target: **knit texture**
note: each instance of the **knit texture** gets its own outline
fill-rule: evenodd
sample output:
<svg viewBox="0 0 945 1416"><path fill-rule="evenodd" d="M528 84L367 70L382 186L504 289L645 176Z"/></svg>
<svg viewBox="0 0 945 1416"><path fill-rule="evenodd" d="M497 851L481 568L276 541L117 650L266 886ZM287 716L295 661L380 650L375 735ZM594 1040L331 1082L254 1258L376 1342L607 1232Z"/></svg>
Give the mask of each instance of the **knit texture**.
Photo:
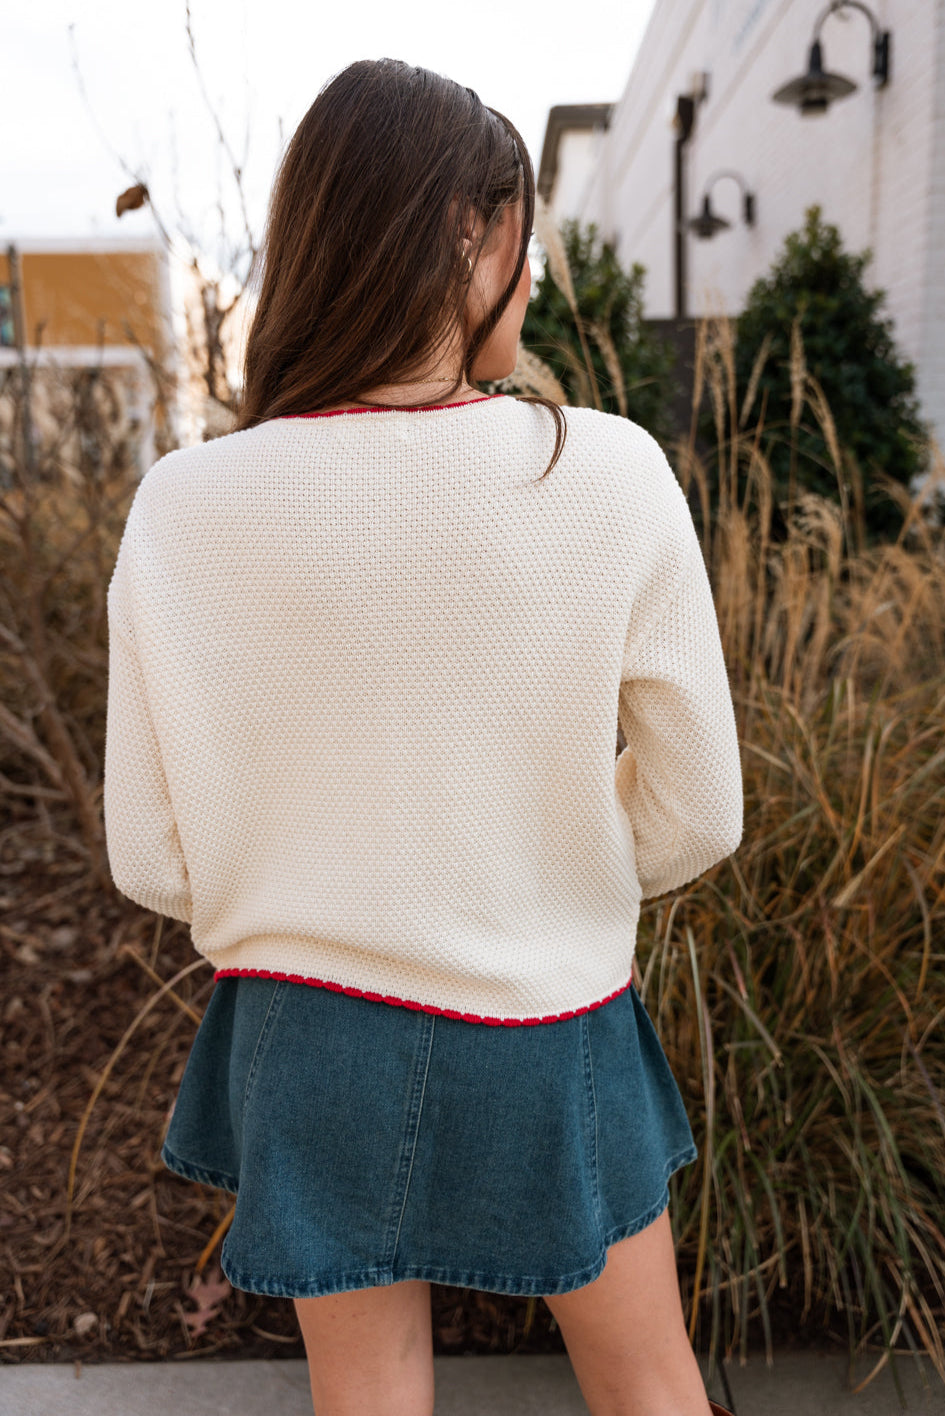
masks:
<svg viewBox="0 0 945 1416"><path fill-rule="evenodd" d="M487 1023L547 1022L598 1006L629 984L641 899L681 887L733 852L742 838L743 795L735 718L710 584L686 498L657 441L632 421L586 409L568 409L565 453L543 481L554 437L548 410L504 396L462 406L278 419L161 457L137 486L108 591L110 647L104 800L108 852L116 887L146 908L190 923L194 947L221 972L271 973ZM617 713L628 747L615 762Z"/></svg>

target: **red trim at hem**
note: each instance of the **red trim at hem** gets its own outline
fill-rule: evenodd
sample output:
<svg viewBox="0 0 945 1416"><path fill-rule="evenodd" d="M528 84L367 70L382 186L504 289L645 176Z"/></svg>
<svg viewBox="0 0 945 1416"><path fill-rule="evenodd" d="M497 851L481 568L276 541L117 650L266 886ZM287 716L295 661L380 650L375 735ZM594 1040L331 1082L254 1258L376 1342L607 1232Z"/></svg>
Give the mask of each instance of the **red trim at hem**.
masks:
<svg viewBox="0 0 945 1416"><path fill-rule="evenodd" d="M388 411L404 411L415 412L436 411L449 408L463 407L475 403L505 396L501 394L493 394L474 399L440 405L390 406L329 410L290 415L278 415L278 419L299 418L311 418L337 416L348 414L377 413Z"/></svg>
<svg viewBox="0 0 945 1416"><path fill-rule="evenodd" d="M531 1026L567 1020L603 1006L634 985L632 977L610 995L585 1007L567 1011L556 1015L526 1018L495 1018L443 1008L341 985L334 982L271 970L230 968L215 970L214 980L226 977L265 978L320 987L352 996L463 1021L493 1026Z"/></svg>

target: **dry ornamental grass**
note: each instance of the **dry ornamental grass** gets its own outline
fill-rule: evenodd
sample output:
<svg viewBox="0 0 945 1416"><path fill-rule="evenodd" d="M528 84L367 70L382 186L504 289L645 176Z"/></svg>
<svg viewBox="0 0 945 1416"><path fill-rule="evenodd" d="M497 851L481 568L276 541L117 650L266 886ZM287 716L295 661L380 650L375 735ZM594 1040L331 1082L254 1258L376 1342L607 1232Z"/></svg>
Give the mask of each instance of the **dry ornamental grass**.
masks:
<svg viewBox="0 0 945 1416"><path fill-rule="evenodd" d="M917 495L898 543L863 549L855 472L834 440L838 501L799 494L786 509L786 533L774 539L760 414L750 389L735 407L730 332L723 319L700 327L696 394L716 409L718 445L709 456L691 438L669 452L701 523L743 750L745 836L736 854L686 888L643 906L639 937L640 986L686 1100L701 1158L671 1182L683 1293L696 1347L717 1357L806 1336L875 1352L877 1368L896 1350L926 1350L945 1381L945 726L945 547ZM0 835L4 1142L0 1152L1 1355L8 1360L302 1353L290 1303L224 1290L214 1272L230 1200L168 1174L158 1158L163 1128L212 979L181 925L146 914L100 883L101 756L107 659L102 598L133 485L126 466L104 454L85 472L51 454L28 486L10 453L14 475L0 497L2 555L0 769L6 816ZM435 1288L437 1350L562 1350L543 1303ZM830 420L796 348L797 415Z"/></svg>

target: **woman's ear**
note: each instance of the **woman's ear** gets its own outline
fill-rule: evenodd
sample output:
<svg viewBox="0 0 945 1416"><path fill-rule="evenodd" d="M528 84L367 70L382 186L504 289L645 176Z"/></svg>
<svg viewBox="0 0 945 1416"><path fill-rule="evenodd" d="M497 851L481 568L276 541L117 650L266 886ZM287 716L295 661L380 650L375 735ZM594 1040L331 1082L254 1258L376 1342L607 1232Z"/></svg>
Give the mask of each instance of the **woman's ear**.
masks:
<svg viewBox="0 0 945 1416"><path fill-rule="evenodd" d="M474 204L467 198L462 197L459 193L454 193L449 203L449 223L454 231L458 229L464 238L475 240L477 231L477 211ZM479 222L480 232L483 224Z"/></svg>

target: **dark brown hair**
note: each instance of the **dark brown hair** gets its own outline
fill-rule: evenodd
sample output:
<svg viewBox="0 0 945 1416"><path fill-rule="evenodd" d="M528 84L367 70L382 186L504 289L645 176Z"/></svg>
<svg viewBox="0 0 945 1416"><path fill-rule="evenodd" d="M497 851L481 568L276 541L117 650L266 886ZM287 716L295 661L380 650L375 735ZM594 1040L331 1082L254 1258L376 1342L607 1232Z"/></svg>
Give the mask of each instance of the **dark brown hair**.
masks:
<svg viewBox="0 0 945 1416"><path fill-rule="evenodd" d="M314 412L381 386L419 377L444 334L460 330L469 272L462 240L470 211L486 222L482 238L471 254L474 263L507 209L522 201L521 240L515 270L501 297L464 344L462 367L450 391L427 402L446 403L470 376L472 363L512 298L525 263L534 214L535 184L531 159L517 129L502 114L484 105L474 91L428 70L387 58L352 62L321 90L291 139L275 176L262 246L258 301L247 337L237 430L280 416ZM522 394L522 400L547 406L555 420L555 446L546 476L560 456L566 436L565 415L550 399Z"/></svg>

